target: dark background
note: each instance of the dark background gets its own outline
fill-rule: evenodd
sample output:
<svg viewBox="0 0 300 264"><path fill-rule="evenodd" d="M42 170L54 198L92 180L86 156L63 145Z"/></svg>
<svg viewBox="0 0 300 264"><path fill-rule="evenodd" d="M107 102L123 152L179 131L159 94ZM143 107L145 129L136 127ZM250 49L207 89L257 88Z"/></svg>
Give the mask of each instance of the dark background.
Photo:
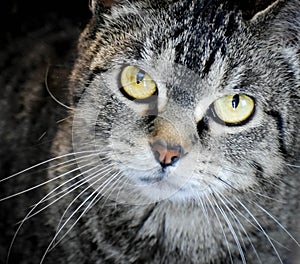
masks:
<svg viewBox="0 0 300 264"><path fill-rule="evenodd" d="M23 35L30 31L32 31L42 27L48 23L48 21L54 18L57 19L65 18L71 20L81 28L86 24L90 16L89 5L89 0L72 0L74 1L66 0L49 0L45 1L37 0L8 0L4 1L1 1L0 8L0 16L1 44L7 44L10 40Z"/></svg>
<svg viewBox="0 0 300 264"><path fill-rule="evenodd" d="M55 137L58 121L65 117L65 109L57 104L50 96L45 87L45 71L49 67L49 74L47 81L52 92L56 95L64 94L67 89L66 81L76 53L73 48L76 42L78 33L84 28L91 15L89 8L89 0L51 0L47 1L27 0L3 0L0 4L0 180L10 176L17 172L50 158L50 148ZM9 246L17 228L17 223L23 219L28 212L29 207L41 199L48 190L40 189L13 198L1 201L5 197L36 185L46 180L45 167L0 183L0 264L5 264ZM39 263L41 256L50 237L52 229L47 226L47 211L27 222L22 228L14 244L10 255L9 264L34 264ZM57 96L63 102L63 96ZM39 139L45 131L45 137ZM60 93L55 93L56 89Z"/></svg>

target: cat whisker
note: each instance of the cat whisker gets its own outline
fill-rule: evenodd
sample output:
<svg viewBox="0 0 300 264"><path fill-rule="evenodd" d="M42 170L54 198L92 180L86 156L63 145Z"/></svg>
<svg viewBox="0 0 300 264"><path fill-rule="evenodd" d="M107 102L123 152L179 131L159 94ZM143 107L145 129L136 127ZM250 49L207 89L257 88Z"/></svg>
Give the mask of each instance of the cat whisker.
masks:
<svg viewBox="0 0 300 264"><path fill-rule="evenodd" d="M48 65L45 73L45 79L44 83L47 91L53 100L63 107L67 109L68 110L73 110L75 109L71 107L66 105L58 100L52 93L49 88L48 83L48 77L50 66L51 65Z"/></svg>
<svg viewBox="0 0 300 264"><path fill-rule="evenodd" d="M124 179L124 177L119 177L116 181L116 182L111 185L106 191L104 194L103 192L103 196L107 197L106 198L103 203L103 207L104 206L110 197L111 195L116 189L121 182L122 184L122 179ZM115 198L118 198L118 196L120 193L121 189L123 189L124 185L128 182L128 178L125 178L125 179L121 187L120 186L117 194L117 197ZM111 189L110 193L107 195L105 195L109 190L110 189ZM117 202L117 199L116 200Z"/></svg>
<svg viewBox="0 0 300 264"><path fill-rule="evenodd" d="M99 177L99 175L97 175L99 178L78 194L71 202L65 210L59 222L58 226L59 230L61 230L64 226L73 216L84 204L83 202L71 215L60 228L59 227L59 226L63 219L66 214L73 204L77 201L79 197L83 195L90 187L94 185L103 179L103 178L111 173L111 170L105 170L106 173L102 175ZM100 193L106 186L108 184L114 179L114 177L113 175L110 179L105 181L95 190ZM59 232L61 232L60 231L56 231ZM103 195L102 193L101 195Z"/></svg>
<svg viewBox="0 0 300 264"><path fill-rule="evenodd" d="M99 177L97 173L102 172L103 167L101 169L82 179L63 190L57 193L55 193L55 192L71 181L75 180L75 179L80 177L84 174L90 171L95 169L102 165L99 165L92 168L85 172L79 174L65 182L60 185L54 189L36 204L33 207L33 208L32 212L36 207L45 202L55 198L55 197L59 196L59 197L49 203L49 204L33 214L28 214L22 222L28 220L52 205L56 202L60 200L64 197L88 182L96 177ZM55 194L51 196L50 196L53 192Z"/></svg>
<svg viewBox="0 0 300 264"><path fill-rule="evenodd" d="M211 229L211 233L212 232L210 219L209 218L207 207L205 201L207 200L203 199L202 198L199 193L200 192L196 192L196 193L198 200L197 200L200 204L206 220L209 228Z"/></svg>
<svg viewBox="0 0 300 264"><path fill-rule="evenodd" d="M37 168L41 166L52 162L63 158L67 158L67 157L81 154L92 153L91 155L97 155L101 153L94 150L90 150L92 151L73 152L51 158L42 162L36 164L23 170L18 172L3 179L0 179L0 183L7 181L17 176L25 173L32 170ZM84 158L84 155L83 157L75 158L59 164L52 166L54 167L49 167L51 168L60 166L60 164L64 164L75 160L77 159Z"/></svg>
<svg viewBox="0 0 300 264"><path fill-rule="evenodd" d="M86 166L78 167L80 171L81 170L85 167L88 167L93 166L87 170L82 171L82 172L74 177L71 178L60 185L56 188L53 190L56 190L62 187L68 183L80 177L85 174L87 174L101 166L101 170L97 171L98 172L109 167L111 165L104 166L103 168L103 164L99 164L99 162L101 162L105 160L105 158L101 158L103 159L97 159L97 160L87 164L85 165ZM44 200L45 202L52 199L61 193L65 191L64 189L63 191L59 192L52 196L51 196L45 200ZM74 185L75 185L87 178L86 176L85 178L75 183L71 186L66 189L68 189ZM95 174L95 172L87 176L89 177ZM76 163L77 167L79 165L77 161ZM82 162L84 162L83 160ZM97 165L94 165L95 164Z"/></svg>
<svg viewBox="0 0 300 264"><path fill-rule="evenodd" d="M43 139L41 138L45 138L44 137L47 133L47 131L45 131L38 139L37 141L41 141Z"/></svg>
<svg viewBox="0 0 300 264"><path fill-rule="evenodd" d="M224 180L220 177L213 174L213 177L217 179L218 180L232 189L239 193L240 191L233 186L231 184Z"/></svg>
<svg viewBox="0 0 300 264"><path fill-rule="evenodd" d="M75 158L74 158L70 160L53 165L52 165L47 168L49 172L50 171L58 170L62 171L69 167L72 167L76 165L78 166L83 163L85 163L91 159L93 157L99 155L97 154L92 154L81 157ZM101 161L105 159L106 158L103 158L98 161ZM94 162L97 163L98 160Z"/></svg>
<svg viewBox="0 0 300 264"><path fill-rule="evenodd" d="M230 182L224 180L220 177L213 174L211 175L220 181L238 193L240 193L240 190L239 190L233 186ZM266 183L274 188L278 189L279 191L279 186L268 179L260 178L260 181ZM240 173L239 171L230 169L231 168L224 168L227 170L236 173ZM257 193L255 194L262 196L264 196ZM249 189L249 190L254 192L253 190ZM252 167L256 169L253 165ZM273 199L271 198L269 197L269 199ZM249 165L251 165L250 162Z"/></svg>
<svg viewBox="0 0 300 264"><path fill-rule="evenodd" d="M256 223L260 230L264 235L267 239L270 244L274 250L274 251L277 256L277 257L281 264L283 264L283 262L279 254L279 253L274 244L267 233L266 232L262 226L259 222L246 206L238 199L235 197L234 197L237 202L242 206L254 221Z"/></svg>
<svg viewBox="0 0 300 264"><path fill-rule="evenodd" d="M230 231L237 246L243 264L246 264L246 261L244 253L238 237L236 232L233 227L230 221L230 220L222 207L218 204L217 200L219 200L215 197L215 193L214 190L212 190L214 199L213 200L215 205L223 217L223 218L227 224L228 227Z"/></svg>
<svg viewBox="0 0 300 264"><path fill-rule="evenodd" d="M296 243L296 244L300 249L300 244L292 235L276 218L270 213L265 209L255 202L252 203L254 204L270 217L288 236Z"/></svg>
<svg viewBox="0 0 300 264"><path fill-rule="evenodd" d="M217 221L219 224L224 237L227 248L229 255L231 263L233 263L232 253L231 252L229 244L224 228L220 219L214 207L214 206L211 201L209 196L206 194L205 193L206 200L209 204L211 209L213 210L213 212L217 219Z"/></svg>
<svg viewBox="0 0 300 264"><path fill-rule="evenodd" d="M249 242L253 250L255 255L256 255L258 261L262 264L261 260L256 249L243 225L240 220L239 220L237 216L227 204L227 203L236 211L240 214L242 214L221 192L217 192L216 190L216 193L218 197L222 203L227 209L233 218L237 221L239 225L242 229L244 234L246 235L247 239ZM253 225L251 222L249 223L252 225ZM224 201L225 199L226 201L226 202ZM249 222L248 220L247 222Z"/></svg>
<svg viewBox="0 0 300 264"><path fill-rule="evenodd" d="M102 206L106 206L105 205L108 200L110 195L119 182L122 180L122 177L120 177L116 179L111 185L106 188L105 192L102 192L102 189L101 192L101 196L97 199L90 205L89 205L91 209L95 204L96 204L102 199L103 199L104 196L105 198L105 199L103 203L102 202ZM121 173L118 174L121 175ZM108 191L110 190L110 192ZM109 192L109 195L108 193Z"/></svg>
<svg viewBox="0 0 300 264"><path fill-rule="evenodd" d="M91 165L95 163L96 162L92 162L90 163L85 165L68 171L53 178L41 183L27 189L16 193L8 196L4 198L0 199L0 202L7 200L12 198L29 192L39 188L59 179L76 171L83 169L83 168Z"/></svg>
<svg viewBox="0 0 300 264"><path fill-rule="evenodd" d="M237 213L244 218L245 221L246 219L246 223L247 222L254 228L258 231L261 231L261 229L255 224L248 219L236 206L227 199L225 195L223 195L219 192L218 195L222 195L222 197L232 208L234 208Z"/></svg>
<svg viewBox="0 0 300 264"><path fill-rule="evenodd" d="M127 179L126 177L125 179L122 186L120 187L119 188L118 192L116 196L116 201L120 200L118 199L120 195L120 193L123 189L123 188L129 181L128 177Z"/></svg>
<svg viewBox="0 0 300 264"><path fill-rule="evenodd" d="M259 178L259 183L266 185L266 184L271 187L279 191L280 191L280 189L279 185L275 182L274 183L274 178L273 180L272 176L270 176L266 174L264 174L268 177L271 177L269 178ZM279 182L279 180L282 181L282 179L277 179Z"/></svg>
<svg viewBox="0 0 300 264"><path fill-rule="evenodd" d="M62 123L67 120L73 117L73 115L70 115L66 117L56 121L56 124L58 124Z"/></svg>
<svg viewBox="0 0 300 264"><path fill-rule="evenodd" d="M17 225L19 225L16 231L15 232L11 242L10 245L7 256L7 263L15 240L20 230L24 223L30 219L48 208L55 203L60 200L65 196L81 186L82 185L87 183L90 179L83 179L78 182L75 183L68 188L66 190L52 196L50 196L50 195L63 186L84 174L84 173L81 173L70 179L57 187L50 192L37 203L35 205L31 206L32 208L22 221L18 222ZM64 192L65 192L64 194L39 210L35 212L34 211L39 205L53 198L63 192ZM76 186L75 187L67 192L66 193L65 191L72 187L72 186ZM90 170L94 169L100 165L97 166L92 168L88 170ZM98 172L101 171L100 169ZM97 177L98 175L94 176Z"/></svg>
<svg viewBox="0 0 300 264"><path fill-rule="evenodd" d="M300 168L300 165L290 164L286 163L287 166L294 168Z"/></svg>
<svg viewBox="0 0 300 264"><path fill-rule="evenodd" d="M60 238L59 242L54 243L56 242L55 241L58 236L66 225L68 224L71 219L80 209L84 204L88 202L90 198L96 194L96 196L100 194L95 189L79 206L71 215L64 223L56 233L49 244L42 257L40 263L41 264L43 263L48 253L54 248L53 244L57 245L61 240ZM67 233L66 232L64 236L63 234L63 238L64 238ZM92 188L92 186L89 186L89 188ZM73 225L70 227L73 228ZM70 228L69 230L71 230ZM96 181L95 182L96 184Z"/></svg>
<svg viewBox="0 0 300 264"><path fill-rule="evenodd" d="M98 171L94 173L93 172L94 176L90 175L88 179L85 179L84 185L88 181L95 178L98 178L98 180L93 183L93 185L101 180L111 172L111 165L109 165L104 168L102 168ZM79 197L83 194L89 189L90 189L91 184L87 187L81 192L73 199L65 210L59 222L58 227L60 226L62 221L64 217L71 207ZM99 175L99 173L104 173L103 175ZM91 176L93 177L90 177Z"/></svg>
<svg viewBox="0 0 300 264"><path fill-rule="evenodd" d="M248 212L256 223L257 226L256 227L258 230L263 232L266 237L276 253L276 254L281 262L282 260L280 258L279 254L272 241L275 241L273 242L277 243L279 242L273 239L268 235L266 234L265 230L262 230L262 227L250 212L249 210ZM219 180L231 188L238 192L240 192L240 191L236 189L230 184L219 177L215 177ZM252 226L254 224L250 222ZM275 186L278 188L278 187L276 184ZM299 245L298 243L297 241L297 245ZM285 231L287 232L286 228ZM269 182L268 182L269 184L271 183ZM296 240L294 239L293 239L294 241ZM236 210L238 211L237 208ZM279 221L278 223L280 224ZM268 196L267 198L269 198ZM246 209L245 207L244 209ZM242 213L241 215L243 215Z"/></svg>
<svg viewBox="0 0 300 264"><path fill-rule="evenodd" d="M116 173L107 180L92 192L76 209L68 218L64 223L63 225L59 227L59 229L56 233L46 250L46 251L40 263L42 263L47 253L49 252L59 244L73 228L87 211L91 208L91 206L94 202L99 196L103 196L102 192L105 187L119 175L120 175L120 173ZM77 219L58 241L54 242L63 229L70 221L73 216L90 200L93 196L95 196L89 203ZM74 201L79 198L82 194L86 192L87 189L86 189L80 193L73 201ZM93 184L89 186L89 188L94 185L101 180L101 178L97 180L96 180Z"/></svg>
<svg viewBox="0 0 300 264"><path fill-rule="evenodd" d="M270 201L274 201L278 203L282 203L283 204L284 202L277 199L275 199L266 195L262 194L251 189L249 189L249 193L250 192L256 195L257 196L267 199L272 200Z"/></svg>
<svg viewBox="0 0 300 264"><path fill-rule="evenodd" d="M240 216L256 230L260 232L261 232L261 228L256 224L255 224L248 219L248 217L246 217L244 213L243 213L232 203L227 199L225 195L224 195L220 192L218 192L218 195L222 196L225 201L237 212ZM283 247L283 245L282 245L277 241L270 236L268 237L275 243Z"/></svg>

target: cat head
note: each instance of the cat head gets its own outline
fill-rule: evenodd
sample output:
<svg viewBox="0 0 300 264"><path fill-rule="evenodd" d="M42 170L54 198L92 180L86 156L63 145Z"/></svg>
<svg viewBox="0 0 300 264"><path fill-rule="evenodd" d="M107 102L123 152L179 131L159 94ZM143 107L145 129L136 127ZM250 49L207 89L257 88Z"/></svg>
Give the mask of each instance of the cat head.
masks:
<svg viewBox="0 0 300 264"><path fill-rule="evenodd" d="M276 7L276 5L279 5L282 0L253 0L255 1L247 0L242 2L233 0L231 1L222 1L231 7L236 7L242 12L243 18L247 20L252 19L255 15L259 16L263 14L271 13ZM115 6L119 5L123 3L133 3L139 1L111 0L90 0L90 9L94 15L101 15L106 10L108 10ZM177 1L175 0L167 0L162 1L141 1L146 3L150 6L152 5L165 4L169 5ZM197 1L189 1L190 3Z"/></svg>
<svg viewBox="0 0 300 264"><path fill-rule="evenodd" d="M293 146L296 142L297 125L294 113L298 103L290 98L299 91L299 76L294 75L284 52L289 44L290 35L283 40L280 32L288 31L288 25L280 25L280 10L289 8L281 1L258 1L251 12L247 3L241 6L234 2L208 1L94 1L90 2L94 16L79 40L80 54L71 77L71 86L74 102L73 146L78 153L94 152L83 172L93 180L93 184L100 192L109 194L113 199L127 199L137 203L167 199L179 201L192 201L214 194L230 195L235 192L243 192L255 188L262 188L268 182L278 181L288 158L294 155ZM94 166L100 170L93 171Z"/></svg>

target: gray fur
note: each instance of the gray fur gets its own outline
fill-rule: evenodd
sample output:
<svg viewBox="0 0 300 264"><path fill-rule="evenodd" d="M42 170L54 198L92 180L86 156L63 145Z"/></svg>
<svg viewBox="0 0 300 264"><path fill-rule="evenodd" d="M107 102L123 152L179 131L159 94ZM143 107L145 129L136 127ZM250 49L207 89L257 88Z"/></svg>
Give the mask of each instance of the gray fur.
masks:
<svg viewBox="0 0 300 264"><path fill-rule="evenodd" d="M65 237L59 245L45 255L44 263L295 263L300 262L296 254L300 249L296 240L299 234L299 165L300 143L299 139L300 69L300 4L298 0L278 1L259 10L245 20L240 5L225 1L124 1L102 5L96 0L91 2L93 18L79 38L77 59L70 77L68 103L71 109L68 114L74 117L60 124L52 148L53 155L58 156L74 151L77 161L71 168L63 165L69 156L50 163L48 181L74 169L73 173L47 184L48 193L63 184L60 189L66 193L74 181L66 182L71 178L84 184L47 208L48 225L56 232L55 240ZM148 72L156 82L159 90L156 106L130 101L119 90L118 77L123 65L136 65ZM223 95L241 93L255 98L256 110L250 121L238 126L227 126L217 123L208 113L211 104ZM154 134L148 129L150 124L158 135L163 127L169 131L171 137L178 137L187 153L175 167L164 174L154 156L148 141ZM158 184L150 181L158 178L163 178ZM155 116L154 120L148 121L148 115ZM95 153L89 156L84 151ZM76 166L84 166L80 171ZM102 171L93 174L98 168Z"/></svg>

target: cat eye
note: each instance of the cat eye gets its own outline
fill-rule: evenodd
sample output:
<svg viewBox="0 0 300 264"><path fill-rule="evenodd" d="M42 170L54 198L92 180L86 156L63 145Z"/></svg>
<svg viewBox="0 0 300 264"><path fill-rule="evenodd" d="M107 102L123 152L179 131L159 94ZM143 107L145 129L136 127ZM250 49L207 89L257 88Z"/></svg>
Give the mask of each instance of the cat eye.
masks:
<svg viewBox="0 0 300 264"><path fill-rule="evenodd" d="M218 122L223 122L227 125L240 125L249 120L252 115L253 115L255 107L255 103L253 98L244 94L236 94L234 95L227 95L223 97L218 99L213 103L212 107L212 111L215 118Z"/></svg>
<svg viewBox="0 0 300 264"><path fill-rule="evenodd" d="M149 98L155 94L157 93L157 86L155 82L150 76L150 75L142 70L138 67L134 66L128 66L124 67L121 73L120 79L122 87L122 92L131 99L144 100Z"/></svg>

